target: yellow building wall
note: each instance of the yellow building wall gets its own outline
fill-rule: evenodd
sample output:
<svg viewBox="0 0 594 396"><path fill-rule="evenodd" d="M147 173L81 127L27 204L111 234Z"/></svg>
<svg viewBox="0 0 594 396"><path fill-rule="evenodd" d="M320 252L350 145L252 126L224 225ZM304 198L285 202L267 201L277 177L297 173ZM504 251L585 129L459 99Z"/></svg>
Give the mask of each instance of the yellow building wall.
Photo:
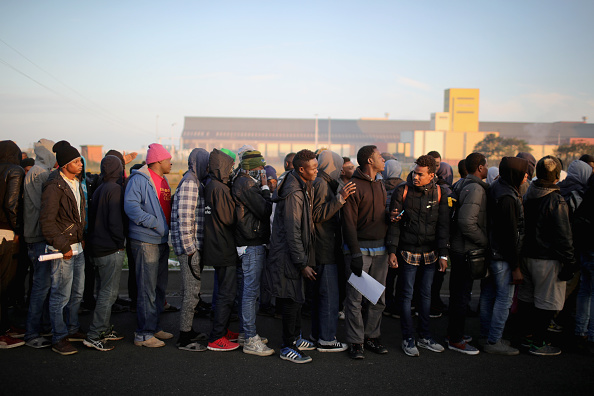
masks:
<svg viewBox="0 0 594 396"><path fill-rule="evenodd" d="M452 88L445 90L444 98L444 111L450 113L450 130L464 132L477 132L479 123L479 89Z"/></svg>
<svg viewBox="0 0 594 396"><path fill-rule="evenodd" d="M442 155L442 159L446 160L449 159L460 159L465 158L466 147L465 143L466 133L464 132L455 132L451 131L447 133L445 140L445 148L440 154Z"/></svg>
<svg viewBox="0 0 594 396"><path fill-rule="evenodd" d="M530 148L532 148L531 154L534 156L537 161L541 158L548 155L555 155L555 151L558 147L558 145L529 145Z"/></svg>
<svg viewBox="0 0 594 396"><path fill-rule="evenodd" d="M431 130L444 131L449 131L451 126L451 122L450 113L446 112L431 113L431 119L430 126Z"/></svg>

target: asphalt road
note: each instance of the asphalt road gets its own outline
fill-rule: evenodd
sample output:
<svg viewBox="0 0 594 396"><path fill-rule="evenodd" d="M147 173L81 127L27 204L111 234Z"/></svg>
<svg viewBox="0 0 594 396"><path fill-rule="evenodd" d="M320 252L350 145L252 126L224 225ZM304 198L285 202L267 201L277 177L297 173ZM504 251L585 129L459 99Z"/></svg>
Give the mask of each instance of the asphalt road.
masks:
<svg viewBox="0 0 594 396"><path fill-rule="evenodd" d="M115 342L116 348L109 352L100 352L78 343L79 353L69 356L59 356L49 348L37 350L26 346L1 351L0 394L5 395L66 395L154 395L185 394L205 395L282 394L350 394L373 395L380 394L509 395L594 395L594 359L566 350L558 357L538 357L526 354L513 357L494 356L483 353L476 356L468 356L447 350L440 354L421 349L421 357L407 357L400 349L400 324L398 319L385 316L382 325L382 340L389 350L388 355L377 355L367 352L364 360L352 361L346 353L319 353L312 350L313 363L299 365L281 360L278 355L281 338L281 320L270 317L258 316L257 325L260 334L269 338L269 345L277 351L272 357L259 357L242 353L241 349L229 352L181 352L174 346L176 338L166 341L166 347L153 349L134 346L135 314L126 312L111 315L116 331L126 335L124 340ZM161 318L164 329L178 335L179 313L164 313ZM437 340L443 341L447 325L447 315L430 322ZM194 325L197 331L209 333L211 322L205 318L195 318ZM478 318L469 318L466 332L478 337ZM92 315L85 315L80 317L83 330L87 328ZM345 322L339 321L338 339L343 339ZM179 297L169 296L169 302L179 305ZM304 334L309 334L309 319L304 321ZM230 327L237 330L237 322Z"/></svg>

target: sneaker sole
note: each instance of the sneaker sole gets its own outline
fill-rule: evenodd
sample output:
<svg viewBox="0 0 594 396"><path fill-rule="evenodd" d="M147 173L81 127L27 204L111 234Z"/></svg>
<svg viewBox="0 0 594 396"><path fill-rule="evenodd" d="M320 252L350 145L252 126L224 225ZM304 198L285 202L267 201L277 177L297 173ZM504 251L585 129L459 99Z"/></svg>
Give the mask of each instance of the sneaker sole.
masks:
<svg viewBox="0 0 594 396"><path fill-rule="evenodd" d="M212 351L219 352L224 352L231 351L235 350L239 348L239 345L236 346L238 347L227 348L225 349L213 347L208 346L207 349Z"/></svg>
<svg viewBox="0 0 594 396"><path fill-rule="evenodd" d="M206 347L203 349L193 348L189 348L185 346L178 346L179 351L180 350L194 352L204 352L208 350Z"/></svg>
<svg viewBox="0 0 594 396"><path fill-rule="evenodd" d="M0 345L0 349L8 349L15 348L26 344L25 343L23 340L22 343L20 342L8 345Z"/></svg>
<svg viewBox="0 0 594 396"><path fill-rule="evenodd" d="M119 341L125 338L123 337L125 336L119 336L115 338L105 338L102 340L107 341Z"/></svg>
<svg viewBox="0 0 594 396"><path fill-rule="evenodd" d="M540 353L537 351L529 351L530 354L537 356L557 356L561 354L561 351L560 351L557 353Z"/></svg>
<svg viewBox="0 0 594 396"><path fill-rule="evenodd" d="M274 350L272 349L271 349L268 351L264 351L260 352L247 349L243 348L243 353L249 354L257 356L270 356L274 354Z"/></svg>
<svg viewBox="0 0 594 396"><path fill-rule="evenodd" d="M403 352L408 356L414 357L418 357L421 355L417 352L416 354L414 353L409 352L403 349Z"/></svg>
<svg viewBox="0 0 594 396"><path fill-rule="evenodd" d="M302 364L311 362L313 359L312 360L310 356L310 358L306 360L295 360L288 357L282 356L282 355L280 356L282 360L290 361L290 362L298 364Z"/></svg>
<svg viewBox="0 0 594 396"><path fill-rule="evenodd" d="M331 349L325 348L318 348L320 347L316 348L318 352L325 353L343 352L347 350L348 348L349 347L339 348L329 348Z"/></svg>
<svg viewBox="0 0 594 396"><path fill-rule="evenodd" d="M53 351L63 356L71 355L74 354L78 353L78 350L66 352L60 351L52 347L52 351Z"/></svg>
<svg viewBox="0 0 594 396"><path fill-rule="evenodd" d="M315 345L310 347L298 347L296 348L302 351L311 351L316 349Z"/></svg>
<svg viewBox="0 0 594 396"><path fill-rule="evenodd" d="M90 343L85 340L83 341L83 345L84 345L90 348L93 348L99 351L104 352L113 350L114 349L113 345L111 348L106 348L102 349L97 347L91 343Z"/></svg>
<svg viewBox="0 0 594 396"><path fill-rule="evenodd" d="M161 344L151 345L145 344L145 341L134 341L134 345L136 346L153 348L164 347L166 344L164 342Z"/></svg>
<svg viewBox="0 0 594 396"><path fill-rule="evenodd" d="M417 348L421 348L429 350L433 352L440 353L444 352L445 348L440 350L438 349L433 348L427 345L419 343L417 343Z"/></svg>

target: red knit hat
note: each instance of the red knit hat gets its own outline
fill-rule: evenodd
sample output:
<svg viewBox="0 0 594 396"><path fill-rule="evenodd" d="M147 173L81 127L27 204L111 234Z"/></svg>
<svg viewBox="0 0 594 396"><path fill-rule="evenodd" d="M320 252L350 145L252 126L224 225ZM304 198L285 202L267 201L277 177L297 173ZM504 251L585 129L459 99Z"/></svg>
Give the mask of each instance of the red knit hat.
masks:
<svg viewBox="0 0 594 396"><path fill-rule="evenodd" d="M146 163L150 164L164 160L172 157L170 153L160 144L154 143L149 145L149 148L147 152Z"/></svg>

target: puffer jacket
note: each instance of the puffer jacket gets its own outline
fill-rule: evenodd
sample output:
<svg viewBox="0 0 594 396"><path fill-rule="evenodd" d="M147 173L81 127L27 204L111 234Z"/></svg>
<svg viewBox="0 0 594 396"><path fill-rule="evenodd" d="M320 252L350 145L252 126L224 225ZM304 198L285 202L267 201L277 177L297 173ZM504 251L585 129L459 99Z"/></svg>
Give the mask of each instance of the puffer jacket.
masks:
<svg viewBox="0 0 594 396"><path fill-rule="evenodd" d="M390 206L390 212L396 209L400 212L404 209L405 211L400 221L392 223L389 228L386 240L386 244L389 253L395 253L400 250L416 253L424 253L436 250L441 257L449 254L449 211L447 195L441 192L441 200L438 201L438 186L433 179L429 184L419 187L410 182L401 185L394 190ZM404 187L408 186L407 196L403 203Z"/></svg>
<svg viewBox="0 0 594 396"><path fill-rule="evenodd" d="M1 202L0 219L0 229L12 230L16 235L22 235L23 231L23 183L25 174L24 169L20 167L21 151L15 143L8 140L0 141L0 198Z"/></svg>
<svg viewBox="0 0 594 396"><path fill-rule="evenodd" d="M572 239L572 229L569 221L568 206L559 191L559 187L555 184L538 179L530 185L524 198L525 226L526 230L522 252L524 256L539 259L553 259L571 267L575 265L574 251Z"/></svg>
<svg viewBox="0 0 594 396"><path fill-rule="evenodd" d="M256 181L247 173L240 171L233 184L232 188L232 192L236 205L237 226L235 230L235 241L237 246L252 246L268 244L270 236L270 217L272 213L272 203L270 190L268 188L262 189Z"/></svg>
<svg viewBox="0 0 594 396"><path fill-rule="evenodd" d="M489 185L474 175L468 175L456 185L455 192L458 197L457 220L451 236L451 250L458 253L465 253L471 250L488 247L488 235L487 226L488 222L487 213L487 193Z"/></svg>
<svg viewBox="0 0 594 396"><path fill-rule="evenodd" d="M313 182L314 195L313 200L313 218L316 236L315 251L316 261L316 265L335 264L337 259L340 255L341 232L340 227L340 219L339 212L346 201L340 194L337 194L338 182L344 159L338 154L325 149L318 157L318 173L317 177Z"/></svg>
<svg viewBox="0 0 594 396"><path fill-rule="evenodd" d="M43 187L42 200L40 219L40 226L47 243L64 254L70 251L72 244L83 242L83 236L86 220L85 215L85 199L83 190L81 185L79 185L80 202L80 208L77 208L77 202L71 189L67 184L61 174L61 170L58 168L51 173Z"/></svg>
<svg viewBox="0 0 594 396"><path fill-rule="evenodd" d="M234 231L236 224L235 203L228 185L234 161L230 156L217 149L213 149L209 158L209 173L210 179L205 188L205 232L203 250L203 257L205 265L210 265L217 267L233 266L237 264L238 259L234 237Z"/></svg>
<svg viewBox="0 0 594 396"><path fill-rule="evenodd" d="M286 175L281 185L273 194L273 200L276 204L268 262L273 288L272 293L275 297L288 298L302 304L305 300L304 280L301 272L306 266L315 267L315 234L312 216L312 187L302 179L294 169Z"/></svg>

